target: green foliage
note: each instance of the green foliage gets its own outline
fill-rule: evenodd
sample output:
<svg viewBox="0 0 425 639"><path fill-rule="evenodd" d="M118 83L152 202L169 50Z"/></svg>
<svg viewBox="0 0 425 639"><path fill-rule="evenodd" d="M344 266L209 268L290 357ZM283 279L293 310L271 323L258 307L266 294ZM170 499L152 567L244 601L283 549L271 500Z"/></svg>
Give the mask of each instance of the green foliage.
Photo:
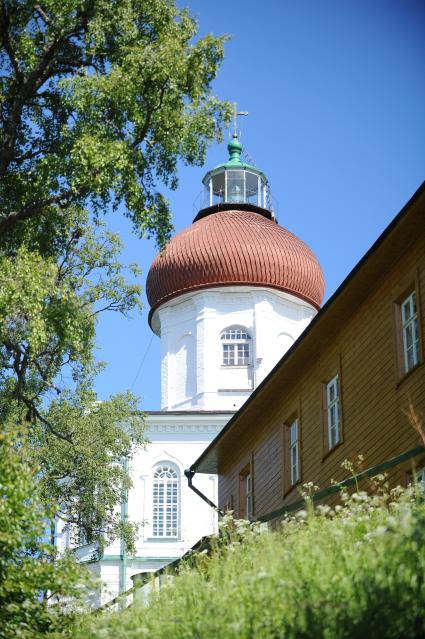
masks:
<svg viewBox="0 0 425 639"><path fill-rule="evenodd" d="M51 247L48 255L43 255L43 246L29 247L31 234L21 244L13 254L0 257L0 387L0 394L6 399L14 398L24 403L34 413L37 401L47 390L58 390L54 380L65 363L71 367L75 382L82 379L90 370L95 334L95 324L98 314L107 310L119 311L125 315L134 308L140 308L140 285L128 281L118 257L122 247L117 235L109 232L101 226L97 229L89 223L87 213L75 211L70 216L67 227L62 228L63 237L57 244L57 248ZM138 277L138 269L132 266L130 274Z"/></svg>
<svg viewBox="0 0 425 639"><path fill-rule="evenodd" d="M87 570L77 564L71 555L66 554L59 559L55 558L54 550L51 545L42 542L45 528L53 513L41 495L37 469L32 464L26 448L9 431L16 431L16 425L3 425L5 431L0 437L0 637L6 639L16 638L33 639L43 636L49 631L64 631L75 617L71 605L65 606L63 600L80 601L91 581Z"/></svg>
<svg viewBox="0 0 425 639"><path fill-rule="evenodd" d="M93 357L97 316L104 311L118 311L125 315L141 307L137 268L120 264L121 239L104 227L101 216L107 210L120 208L140 236L153 236L161 248L171 233L170 212L160 186L177 187L177 162L201 164L208 143L221 136L221 127L229 114L229 104L219 102L211 93L211 85L223 56L223 39L208 35L196 40L196 22L170 0L4 0L0 12L0 203L0 419L20 423L24 419L29 428L22 441L31 443L34 462L38 464L43 497L56 499L56 512L65 518L75 535L98 543L99 548L120 533L132 549L135 529L119 522L115 511L130 480L121 463L142 440L142 417L135 419L136 400L130 395L113 398L100 407L91 391L93 378L99 368Z"/></svg>
<svg viewBox="0 0 425 639"><path fill-rule="evenodd" d="M56 513L68 523L76 537L96 542L99 548L119 534L133 548L136 526L119 522L116 508L129 484L129 477L120 463L133 452L133 445L142 444L143 420L141 414L136 417L137 401L130 393L115 397L99 405L91 388L92 378L97 369L92 354L95 336L95 324L99 313L109 309L125 314L140 306L138 283L128 282L119 259L121 243L117 236L109 232L100 224L95 228L84 211L73 209L62 228L63 236L46 251L37 237L27 230L15 252L0 258L0 414L3 420L27 421L33 459L40 469L40 480L46 501L57 500ZM59 376L65 366L69 368L74 386L73 393L68 389ZM129 272L136 277L139 270L133 266ZM36 246L29 246L32 237Z"/></svg>
<svg viewBox="0 0 425 639"><path fill-rule="evenodd" d="M202 554L180 570L180 574L158 593L154 593L148 606L137 603L124 612L84 621L74 632L75 639L138 638L163 639L172 636L178 639L261 639L294 638L361 639L365 637L378 639L423 637L425 632L425 614L423 608L425 592L425 505L422 497L415 498L414 490L400 491L370 497L362 492L343 496L343 505L333 508L324 505L313 510L311 506L285 521L277 532L270 532L262 525L225 518L222 539L210 556Z"/></svg>
<svg viewBox="0 0 425 639"><path fill-rule="evenodd" d="M106 542L118 536L126 541L128 552L133 552L138 527L136 523L122 521L116 506L122 502L123 493L131 484L128 472L122 461L131 457L136 447L144 444L143 434L144 426L141 415L136 411L137 401L130 393L113 396L110 400L97 403L95 393L79 388L74 394L65 393L51 403L48 410L43 413L47 424L54 424L54 433L42 423L32 430L32 445L33 455L42 470L40 481L42 492L46 499L53 499L56 504L56 515L67 523L75 542L82 538L87 543L96 542L100 554Z"/></svg>
<svg viewBox="0 0 425 639"><path fill-rule="evenodd" d="M196 41L196 22L169 0L46 0L40 4L31 0L8 0L3 3L0 15L1 40L0 59L3 73L0 79L2 97L0 103L2 127L0 131L0 231L15 230L18 221L56 216L58 211L66 212L70 205L90 206L98 214L104 212L106 206L123 204L138 233L153 235L162 246L171 230L168 204L157 188L158 180L172 188L177 184L177 163L179 159L192 164L202 163L207 143L220 136L220 127L229 114L229 105L211 96L210 87L223 56L223 39L209 35Z"/></svg>

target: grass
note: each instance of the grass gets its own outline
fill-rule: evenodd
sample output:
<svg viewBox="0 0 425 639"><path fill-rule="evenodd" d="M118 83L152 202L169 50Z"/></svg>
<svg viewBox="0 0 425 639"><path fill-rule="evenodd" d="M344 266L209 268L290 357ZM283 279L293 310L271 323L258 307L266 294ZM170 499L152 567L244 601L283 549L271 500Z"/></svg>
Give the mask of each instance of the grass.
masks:
<svg viewBox="0 0 425 639"><path fill-rule="evenodd" d="M342 494L341 505L333 508L326 506L314 508L307 496L307 508L283 523L277 531L270 532L264 526L226 517L222 523L222 533L210 555L202 554L181 568L178 576L152 596L148 605L136 603L125 611L82 619L71 635L76 639L238 639L318 638L335 639L375 639L425 637L425 505L419 488L388 490L380 489L372 497L360 491L352 495Z"/></svg>

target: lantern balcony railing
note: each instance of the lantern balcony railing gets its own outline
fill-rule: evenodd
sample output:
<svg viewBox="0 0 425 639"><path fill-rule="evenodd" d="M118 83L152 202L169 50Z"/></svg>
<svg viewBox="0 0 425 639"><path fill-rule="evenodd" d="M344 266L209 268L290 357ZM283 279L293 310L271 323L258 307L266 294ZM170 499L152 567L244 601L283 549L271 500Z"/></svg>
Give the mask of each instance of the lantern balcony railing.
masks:
<svg viewBox="0 0 425 639"><path fill-rule="evenodd" d="M250 194L245 192L245 195L236 192L226 198L225 192L212 193L208 188L202 190L195 199L193 205L193 212L195 215L201 210L212 206L227 203L236 204L251 204L265 209L272 212L274 218L277 218L278 210L278 202L271 194L269 186L265 184L265 188L262 189L260 197L258 196L258 192Z"/></svg>

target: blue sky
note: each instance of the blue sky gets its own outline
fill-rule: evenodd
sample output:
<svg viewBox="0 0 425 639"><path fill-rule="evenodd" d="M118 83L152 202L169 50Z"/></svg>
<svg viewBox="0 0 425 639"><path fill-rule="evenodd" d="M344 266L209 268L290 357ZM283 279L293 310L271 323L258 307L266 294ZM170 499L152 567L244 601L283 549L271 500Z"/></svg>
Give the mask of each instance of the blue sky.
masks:
<svg viewBox="0 0 425 639"><path fill-rule="evenodd" d="M304 240L316 254L324 271L327 300L370 246L425 179L425 2L416 0L266 0L261 3L250 0L243 2L188 0L178 4L187 7L199 22L199 33L229 34L224 62L212 90L218 97L238 102L239 108L249 111L249 116L240 119L241 141L255 162L268 176L274 197L278 202L278 222ZM141 408L151 410L160 408L160 344L147 325L148 307L146 302L145 311L131 319L111 314L102 318L98 327L98 358L109 363L95 384L100 399L129 388L142 397ZM206 170L228 158L225 144L210 148L204 168L181 166L179 189L169 194L176 232L190 225L194 216L193 203L201 188L201 180ZM153 242L135 238L124 218L110 215L107 222L121 234L126 246L124 260L138 262L143 271L142 284L156 252Z"/></svg>

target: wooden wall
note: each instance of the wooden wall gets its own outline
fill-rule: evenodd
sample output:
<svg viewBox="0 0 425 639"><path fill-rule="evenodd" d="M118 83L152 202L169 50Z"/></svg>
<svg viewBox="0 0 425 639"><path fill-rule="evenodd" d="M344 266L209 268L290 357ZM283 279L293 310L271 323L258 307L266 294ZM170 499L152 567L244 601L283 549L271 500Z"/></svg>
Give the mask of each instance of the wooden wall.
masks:
<svg viewBox="0 0 425 639"><path fill-rule="evenodd" d="M219 504L222 509L232 503L236 517L239 513L239 473L250 462L254 493L254 517L259 517L299 499L299 485L291 489L284 477L284 425L294 414L298 416L301 432L301 484L311 481L324 489L333 480L341 481L349 475L341 466L344 459L354 460L361 453L364 457L363 468L369 468L422 443L412 427L406 414L410 401L417 412L425 416L425 367L423 363L425 326L425 229L418 229L418 237L399 259L359 302L357 306L339 318L339 331L331 335L321 332L321 340L309 362L293 380L284 379L284 394L279 389L279 377L284 374L285 366L270 381L274 390L255 398L256 405L248 411L249 423L244 424L244 435L231 450L227 450L221 455L219 481ZM414 284L416 288L419 311L421 363L406 375L402 374L398 361L396 316L398 303ZM323 414L323 385L336 374L340 374L343 442L327 453ZM413 461L407 461L388 472L391 483L406 484ZM425 465L424 456L415 459L416 469Z"/></svg>

